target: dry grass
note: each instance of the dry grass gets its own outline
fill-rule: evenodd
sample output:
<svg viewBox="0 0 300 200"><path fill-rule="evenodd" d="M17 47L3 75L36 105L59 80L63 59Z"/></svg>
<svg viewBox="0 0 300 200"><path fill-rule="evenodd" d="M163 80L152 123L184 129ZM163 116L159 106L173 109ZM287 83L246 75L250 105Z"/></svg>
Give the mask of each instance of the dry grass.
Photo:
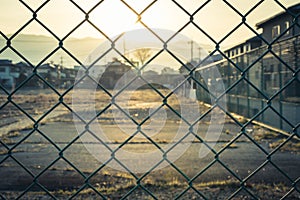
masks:
<svg viewBox="0 0 300 200"><path fill-rule="evenodd" d="M24 150L18 149L13 149L11 152L13 153L24 152ZM8 151L6 150L0 150L0 155L7 155Z"/></svg>
<svg viewBox="0 0 300 200"><path fill-rule="evenodd" d="M295 153L300 154L300 141L298 140L291 140L287 142L287 143L280 147L280 151L294 152ZM282 139L275 141L269 144L269 146L271 149L275 149L276 148L280 145L286 141L286 139Z"/></svg>
<svg viewBox="0 0 300 200"><path fill-rule="evenodd" d="M18 137L20 136L20 132L18 131L12 131L7 134L7 138L11 138Z"/></svg>
<svg viewBox="0 0 300 200"><path fill-rule="evenodd" d="M199 191L209 199L226 199L241 187L239 181L229 180L224 181L218 181L193 184L193 188ZM137 185L132 181L113 187L102 186L95 184L94 189L90 188L83 189L76 197L76 199L97 199L101 197L93 190L95 190L109 199L119 199ZM270 185L262 183L257 183L253 184L246 184L244 187L259 199L280 199L293 188L280 183ZM187 183L183 183L178 181L171 182L163 185L147 181L143 181L141 184L151 192L159 199L173 199L188 187ZM61 190L53 191L50 193L59 199L65 199L75 194L78 190L74 189L75 190ZM28 192L25 197L37 199L43 199L48 197L45 192ZM134 192L128 199L152 199L146 192ZM193 189L189 189L180 199L199 199L199 195L197 195ZM250 199L254 198L242 190L242 192L234 196L233 199L239 200ZM18 193L4 192L1 194L5 195L8 199L17 197ZM285 199L300 199L300 193L294 192ZM136 190L140 191L138 186Z"/></svg>
<svg viewBox="0 0 300 200"><path fill-rule="evenodd" d="M238 148L238 145L234 143L230 144L228 147L227 145L229 144L223 144L222 147L225 147L225 145L227 149L234 149Z"/></svg>
<svg viewBox="0 0 300 200"><path fill-rule="evenodd" d="M265 129L257 129L257 131L254 131L254 139L257 141L268 140L277 139L282 137L283 136L278 133L270 131L266 131Z"/></svg>

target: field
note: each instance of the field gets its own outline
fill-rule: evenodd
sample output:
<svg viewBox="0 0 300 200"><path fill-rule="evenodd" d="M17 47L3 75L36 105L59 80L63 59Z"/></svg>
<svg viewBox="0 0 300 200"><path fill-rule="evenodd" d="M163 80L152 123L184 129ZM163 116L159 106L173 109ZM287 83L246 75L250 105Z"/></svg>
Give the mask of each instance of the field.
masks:
<svg viewBox="0 0 300 200"><path fill-rule="evenodd" d="M10 102L6 104L7 98L5 94L0 95L2 106L0 110L0 181L0 197L12 199L20 195L25 199L46 199L52 196L63 199L74 196L78 199L101 199L98 193L110 199L119 199L123 197L130 199L153 199L149 192L159 199L168 199L178 197L185 199L201 199L201 194L209 199L221 199L228 198L236 192L235 199L252 199L251 194L263 199L278 199L288 193L287 199L300 198L299 192L292 190L292 181L299 179L300 158L299 153L300 147L298 139L292 139L285 143L287 137L250 123L246 129L246 134L241 134L241 127L227 116L222 123L222 112L219 108L209 113L209 107L193 100L179 99L172 95L165 101L156 93L150 90L138 90L131 94L125 91L114 100L115 104L111 104L111 97L100 90L92 94L88 91L81 91L81 95L76 95L77 99L72 101L72 91L62 99L56 94L49 91L24 91L13 95ZM90 107L90 103L94 105L97 115L94 122L87 127L80 117L90 119L87 111ZM195 124L192 130L177 114L183 115L189 118L198 117L207 112L208 113ZM248 121L240 116L234 115L239 123L243 124ZM201 157L199 154L204 148L208 153ZM160 105L164 112L154 112ZM207 133L218 135L218 137L207 137ZM160 90L161 94L166 95L168 91ZM73 115L70 109L76 110L77 115ZM239 181L245 179L243 187ZM89 96L95 97L89 103ZM33 117L30 120L26 113ZM150 112L152 116L146 120ZM44 188L51 192L45 192ZM214 150L209 150L208 146Z"/></svg>

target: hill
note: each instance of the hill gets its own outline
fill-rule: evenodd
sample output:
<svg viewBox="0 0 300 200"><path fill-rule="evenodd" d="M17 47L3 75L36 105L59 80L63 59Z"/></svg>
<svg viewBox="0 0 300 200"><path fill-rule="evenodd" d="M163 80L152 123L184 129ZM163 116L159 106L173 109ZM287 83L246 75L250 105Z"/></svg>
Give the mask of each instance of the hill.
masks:
<svg viewBox="0 0 300 200"><path fill-rule="evenodd" d="M64 66L68 67L72 67L77 64L75 60L71 58L68 54L61 49L56 52L51 56L47 59L46 57L59 46L59 42L54 38L49 36L29 34L20 34L11 41L12 48L14 48L33 64L35 65L42 61L48 62L53 61L54 63L58 63L63 62ZM92 51L103 42L103 39L93 38L88 37L86 38L69 38L64 41L63 46L72 54L78 59L82 62L84 62ZM10 49L6 49L5 51L0 54L0 59L9 59L15 62L24 61L19 56ZM6 40L1 37L0 40L0 49L6 46Z"/></svg>

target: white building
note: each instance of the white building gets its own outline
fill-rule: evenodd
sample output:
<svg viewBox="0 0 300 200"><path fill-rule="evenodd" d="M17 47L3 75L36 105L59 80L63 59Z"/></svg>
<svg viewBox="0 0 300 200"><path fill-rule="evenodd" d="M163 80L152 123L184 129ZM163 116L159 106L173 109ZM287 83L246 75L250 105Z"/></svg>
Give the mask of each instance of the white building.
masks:
<svg viewBox="0 0 300 200"><path fill-rule="evenodd" d="M19 78L20 74L20 68L14 65L11 60L0 60L0 82L1 86L5 87L6 88L12 88L14 87L16 83L16 79Z"/></svg>

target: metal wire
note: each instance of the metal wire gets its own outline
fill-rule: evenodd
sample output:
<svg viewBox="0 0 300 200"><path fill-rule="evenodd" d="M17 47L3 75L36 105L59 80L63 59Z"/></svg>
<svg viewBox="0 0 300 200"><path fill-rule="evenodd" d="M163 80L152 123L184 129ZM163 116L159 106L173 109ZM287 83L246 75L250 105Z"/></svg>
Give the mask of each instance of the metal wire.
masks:
<svg viewBox="0 0 300 200"><path fill-rule="evenodd" d="M218 41L203 29L193 19L195 15L208 5L210 1L204 3L191 14L179 1L173 0L171 1L189 17L189 21L177 30L174 35L165 41L150 27L140 17L158 1L153 1L139 13L124 0L119 1L137 16L138 21L158 39L162 42L165 48L152 57L142 68L138 68L113 45L119 38L114 41L89 19L89 15L105 1L100 1L87 12L75 1L69 0L77 9L85 15L85 19L79 22L71 31L61 38L57 35L39 19L39 13L51 0L44 1L35 11L23 0L18 1L32 13L32 18L17 30L14 34L8 37L0 31L2 37L6 40L6 45L0 50L0 54L9 49L19 56L27 64L32 67L32 74L12 91L0 85L0 89L7 95L7 100L1 105L0 110L4 108L7 104L11 104L24 114L34 124L31 131L23 138L11 147L0 139L1 146L6 149L7 153L0 163L5 163L8 159L12 159L32 177L32 182L17 198L22 198L36 187L54 199L58 198L41 183L38 179L59 161L63 160L68 164L84 179L84 183L70 198L74 198L87 188L91 188L100 198L109 199L106 195L98 190L90 181L95 175L111 162L116 162L121 166L134 178L136 185L125 194L122 199L128 198L139 188L154 199L159 199L142 181L163 162L167 162L177 173L183 177L188 185L177 195L176 200L182 197L191 189L203 199L208 199L205 193L199 190L193 185L194 181L207 171L215 164L219 164L233 177L241 184L228 198L233 199L243 190L250 198L260 199L245 183L260 171L269 163L276 168L278 172L288 179L290 183L290 190L281 198L285 198L295 191L299 192L298 184L300 177L293 179L272 160L272 156L291 140L299 137L298 129L299 123L295 124L291 122L288 116L284 116L271 104L285 89L290 87L293 81L299 81L299 68L294 68L277 54L276 48L281 44L276 39L270 43L248 24L246 19L263 1L256 3L246 14L242 13L226 0L222 1L240 17L240 23ZM149 137L141 130L141 126L150 119L151 114L140 123L129 115L114 101L130 84L126 85L116 94L112 94L88 73L90 69L110 51L114 51L139 71L143 70L152 60L163 52L167 52L172 57L182 64L189 72L187 78L178 85L179 88L191 79L197 84L197 88L212 97L215 101L208 111L201 115L196 121L191 123L187 120L177 111L168 104L168 100L176 90L164 95L150 83L139 73L132 81L139 78L146 82L154 92L163 98L162 104L153 114L164 106L168 107L174 114L181 118L190 128L190 132L186 133L185 137L191 134L208 148L214 156L213 160L194 176L190 177L167 158L169 153L174 148L182 143L185 138L182 138L173 144L172 148L164 152L160 145ZM232 80L223 93L217 96L210 94L208 89L197 75L203 65L204 60L192 69L187 66L167 47L170 40L183 31L190 24L205 35L216 47L210 54L219 53L226 59L217 64L221 72L226 65L240 73L236 80ZM218 151L214 149L198 135L193 131L193 127L216 108L223 110L240 128L240 133ZM112 44L110 48L93 63L89 66L85 66L82 62L65 47L64 42L68 37L86 23L90 25ZM92 132L89 127L96 119L112 107L116 107L137 126L137 130L114 150ZM97 114L93 119L86 121L65 102L64 98L85 78L89 78L111 98L111 102ZM152 168L142 175L135 174L114 155L135 136L140 133L145 136L150 143L160 150L163 156ZM46 30L58 43L56 48L42 59L36 66L12 45L11 41L33 22L36 22ZM71 57L79 66L86 70L85 74L71 86L64 91L59 90L38 73L40 66L59 50L61 50ZM111 152L111 158L88 175L83 172L63 154L85 134L91 135ZM245 131L249 124L262 117L267 109L271 109L279 116L281 121L289 125L290 135L276 148L271 152L266 151L262 146ZM63 149L48 135L40 129L41 122L59 106L63 106L72 113L85 125L85 129L69 142ZM229 149L231 145L244 136L266 156L266 160L244 179L222 160L221 155ZM40 136L47 140L55 149L57 156L51 163L37 174L33 173L24 163L20 162L13 152L27 139L35 132L38 132ZM19 91L33 78L40 80L57 95L58 101L42 115L37 119L15 102L13 97ZM276 92L271 94L254 84L246 75L256 64L260 63L266 54L271 54L275 59L289 70L293 75L289 82L282 84ZM241 26L245 26L267 45L252 54L259 53L252 62L243 67L237 62L237 58L231 58L220 49L220 45ZM256 114L247 116L249 120L244 124L238 121L231 112L239 112L234 108L229 106L228 110L219 104L219 100L228 95L243 81L265 99L260 99L262 106ZM279 1L274 1L281 7L289 12ZM1 198L5 200L5 196L0 193ZM199 98L200 102L208 100ZM242 57L250 56L246 54Z"/></svg>

